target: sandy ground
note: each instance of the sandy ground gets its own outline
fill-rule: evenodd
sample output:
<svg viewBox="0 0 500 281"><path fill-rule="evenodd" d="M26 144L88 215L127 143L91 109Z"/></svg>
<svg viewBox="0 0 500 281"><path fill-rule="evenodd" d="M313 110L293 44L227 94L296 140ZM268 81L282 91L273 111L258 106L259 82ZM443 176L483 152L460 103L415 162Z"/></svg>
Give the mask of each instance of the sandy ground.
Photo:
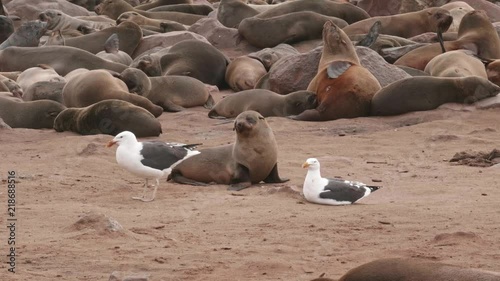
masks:
<svg viewBox="0 0 500 281"><path fill-rule="evenodd" d="M291 180L284 184L257 185L236 193L227 191L225 186L194 187L162 182L155 201L146 203L130 199L140 194L142 181L118 167L114 155L116 148L107 149L103 145L113 137L105 135L85 136L48 130L13 129L0 131L0 210L0 280L107 280L114 270L131 275L144 274L153 280L309 280L322 274L335 280L352 267L383 257L416 257L458 265L500 271L500 180L498 167L483 168L455 165L447 161L460 151L492 151L500 138L499 109L472 112L440 109L391 117L377 117L314 123L293 121L283 118L267 118L276 135L279 148L279 173ZM317 157L321 162L323 176L346 178L384 186L355 205L337 207L312 204L305 201L300 194L306 171L300 167L307 157ZM154 139L202 144L209 147L231 142L234 138L232 124L206 118L207 110L201 107L160 116L164 134ZM10 169L16 172L16 274L8 273L7 190L7 173ZM106 217L116 221L123 227L110 230Z"/></svg>

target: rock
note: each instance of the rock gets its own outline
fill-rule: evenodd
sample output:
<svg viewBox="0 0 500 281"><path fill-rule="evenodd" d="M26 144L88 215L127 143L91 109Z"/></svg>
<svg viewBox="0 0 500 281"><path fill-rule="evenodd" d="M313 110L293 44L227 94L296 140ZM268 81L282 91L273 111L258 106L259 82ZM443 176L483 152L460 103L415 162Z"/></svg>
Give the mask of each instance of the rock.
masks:
<svg viewBox="0 0 500 281"><path fill-rule="evenodd" d="M185 40L196 39L204 42L209 43L206 38L200 35L193 32L187 31L172 31L174 32L163 33L146 36L142 39L132 55L134 59L138 57L142 54L154 48L167 48L172 46L180 42Z"/></svg>
<svg viewBox="0 0 500 281"><path fill-rule="evenodd" d="M401 69L396 66L388 63L376 52L369 48L357 46L356 51L362 66L368 69L377 79L382 87L384 87L389 84L395 81L411 77L411 76Z"/></svg>
<svg viewBox="0 0 500 281"><path fill-rule="evenodd" d="M95 234L102 236L108 236L123 235L125 231L118 221L113 218L107 216L103 214L91 212L86 214L69 227L69 231L75 231L90 230L95 232Z"/></svg>

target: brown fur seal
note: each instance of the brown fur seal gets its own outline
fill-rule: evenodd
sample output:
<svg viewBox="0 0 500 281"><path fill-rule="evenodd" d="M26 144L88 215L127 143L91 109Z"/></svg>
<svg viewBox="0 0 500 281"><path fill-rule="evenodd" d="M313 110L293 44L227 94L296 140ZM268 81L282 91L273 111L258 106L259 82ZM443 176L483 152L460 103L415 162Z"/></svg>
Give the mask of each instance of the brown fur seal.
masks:
<svg viewBox="0 0 500 281"><path fill-rule="evenodd" d="M315 93L307 91L299 91L284 95L280 95L271 91L262 89L253 89L231 94L219 101L207 115L211 118L220 118L218 117L233 118L247 110L253 110L259 112L263 117L275 116L279 116L283 117L293 115L297 115L308 109L314 109L317 105Z"/></svg>
<svg viewBox="0 0 500 281"><path fill-rule="evenodd" d="M310 11L303 11L301 12L295 12L279 16L267 18L263 18L253 17L242 20L238 27L238 33L242 36L252 45L260 48L273 47L281 43L295 43L301 41L321 38L323 26L328 21L332 21L342 28L348 25L343 19L326 16Z"/></svg>
<svg viewBox="0 0 500 281"><path fill-rule="evenodd" d="M441 6L441 8L448 10L453 18L453 22L450 26L448 30L448 32L458 32L459 25L463 17L467 13L474 10L470 5L465 2L461 1L456 1L458 2L451 2L447 4Z"/></svg>
<svg viewBox="0 0 500 281"><path fill-rule="evenodd" d="M196 185L204 185L211 182L222 184L231 184L230 190L241 190L253 184L263 181L267 183L280 183L288 181L288 179L281 179L278 174L277 161L277 146L274 135L265 118L257 112L253 111L246 111L238 115L234 123L234 129L236 132L236 142L232 145L227 145L210 149L200 150L200 154L194 156L183 161L173 169L170 176L175 182Z"/></svg>
<svg viewBox="0 0 500 281"><path fill-rule="evenodd" d="M54 120L58 114L66 108L66 107L61 104L54 101L45 100L25 102L20 102L5 98L0 98L0 118L4 120L11 128L29 128L33 129L52 128L54 123Z"/></svg>
<svg viewBox="0 0 500 281"><path fill-rule="evenodd" d="M263 64L268 72L273 64L283 57L291 55L296 55L301 54L295 48L287 44L280 44L272 48L265 48L259 51L251 53L247 56L257 59Z"/></svg>
<svg viewBox="0 0 500 281"><path fill-rule="evenodd" d="M424 71L432 76L439 77L458 77L477 76L488 80L488 77L483 62L479 59L469 54L470 52L463 50L456 50L454 51L450 51L439 55L433 58L425 67Z"/></svg>
<svg viewBox="0 0 500 281"><path fill-rule="evenodd" d="M484 11L479 11L475 10L468 13L464 16L460 24L458 34L458 39L454 41L445 41L444 46L447 51L459 49L464 49L469 50L478 56L483 58L494 59L500 58L500 40L498 34ZM403 65L423 70L429 61L437 55L443 53L438 42L433 44L416 49L405 54L394 63L396 65Z"/></svg>
<svg viewBox="0 0 500 281"><path fill-rule="evenodd" d="M104 45L104 50L96 54L96 56L104 59L108 61L119 63L126 65L130 65L133 61L129 54L125 52L120 50L120 42L117 34L113 33L106 41Z"/></svg>
<svg viewBox="0 0 500 281"><path fill-rule="evenodd" d="M120 79L126 83L130 92L134 92L145 97L155 104L161 106L165 111L174 112L181 111L188 107L201 106L208 108L212 108L214 101L207 87L200 81L194 78L186 76L175 76L173 75L150 78L139 69L132 68L128 68L120 74Z"/></svg>
<svg viewBox="0 0 500 281"><path fill-rule="evenodd" d="M189 14L177 12L152 12L144 11L136 9L129 4L123 0L105 0L95 7L95 12L100 15L105 15L115 20L123 13L132 11L153 19L159 19L170 20L178 22L184 24L189 25L193 24L205 16L199 15Z"/></svg>
<svg viewBox="0 0 500 281"><path fill-rule="evenodd" d="M167 5L184 4L191 4L194 2L191 0L156 0L156 1L148 3L144 3L135 7L136 9L145 11L161 6Z"/></svg>
<svg viewBox="0 0 500 281"><path fill-rule="evenodd" d="M59 81L65 81L64 77L60 76L54 69L48 66L44 65L37 65L39 66L32 67L25 70L17 77L17 82L21 88L25 91L33 84L40 81L50 81L54 82Z"/></svg>
<svg viewBox="0 0 500 281"><path fill-rule="evenodd" d="M53 68L59 74L63 76L71 71L79 68L96 69L106 69L121 73L127 66L120 64L107 61L100 58L86 51L77 48L64 46L48 46L46 47L10 47L0 51L0 71L6 72L11 71L22 71L41 64L46 64Z"/></svg>
<svg viewBox="0 0 500 281"><path fill-rule="evenodd" d="M2 83L7 89L10 92L16 97L21 98L24 96L24 92L20 85L15 81L14 80L0 74L0 83Z"/></svg>
<svg viewBox="0 0 500 281"><path fill-rule="evenodd" d="M319 13L328 16L339 18L344 20L349 24L366 19L370 17L368 13L362 9L355 6L349 3L340 3L328 0L317 0L313 1L307 0L297 0L295 1L285 2L267 11L260 13L255 17L262 18L269 18L295 12L308 11Z"/></svg>
<svg viewBox="0 0 500 281"><path fill-rule="evenodd" d="M307 110L292 119L307 121L321 121L332 120L342 118L352 118L364 116L368 116L370 112L370 104L373 96L381 87L378 81L366 68L362 67L360 63L354 47L348 36L338 27L333 22L326 22L323 33L323 49L316 76L312 79L307 89L317 94L318 105L317 109Z"/></svg>
<svg viewBox="0 0 500 281"><path fill-rule="evenodd" d="M219 6L217 10L217 18L220 23L225 26L231 28L238 28L241 21L247 18L252 17L258 14L259 12L249 6L241 1L237 0L221 0Z"/></svg>
<svg viewBox="0 0 500 281"><path fill-rule="evenodd" d="M67 81L40 81L30 85L24 93L22 97L24 101L45 100L52 100L63 104L62 90Z"/></svg>
<svg viewBox="0 0 500 281"><path fill-rule="evenodd" d="M371 107L371 115L379 116L382 115L397 115L409 112L416 111L432 110L445 103L472 103L488 97L492 97L500 93L500 87L483 78L475 76L456 78L449 78L426 76L408 78L394 82L385 87L375 94L372 100Z"/></svg>
<svg viewBox="0 0 500 281"><path fill-rule="evenodd" d="M162 108L154 104L146 98L134 94L130 94L126 85L124 82L112 76L108 71L102 70L92 70L81 74L69 80L63 89L63 97L65 105L69 107L86 107L102 100L113 99L123 100L144 108L150 112L156 117L160 116L164 112Z"/></svg>
<svg viewBox="0 0 500 281"><path fill-rule="evenodd" d="M168 11L185 13L198 15L202 15L206 16L214 10L211 6L203 4L176 4L172 5L165 5L153 8L148 10L150 12L161 12Z"/></svg>
<svg viewBox="0 0 500 281"><path fill-rule="evenodd" d="M39 21L29 21L23 24L10 35L0 46L0 50L4 49L11 46L28 47L35 47L39 45L40 39L45 33L47 30L47 23Z"/></svg>
<svg viewBox="0 0 500 281"><path fill-rule="evenodd" d="M127 21L135 22L137 24L142 27L147 26L155 27L159 28L164 32L176 31L187 30L186 26L182 24L178 23L174 21L165 20L151 19L139 14L136 12L125 12L119 16L116 20L117 24Z"/></svg>
<svg viewBox="0 0 500 281"><path fill-rule="evenodd" d="M412 258L389 258L387 259L379 259L362 265L350 270L338 280L341 281L374 281L378 280L391 281L406 281L423 280L446 281L450 280L457 281L500 281L500 272L487 271L478 269L471 269L447 264Z"/></svg>
<svg viewBox="0 0 500 281"><path fill-rule="evenodd" d="M264 66L259 60L246 56L236 57L233 61L231 61L227 67L225 75L225 80L230 87L235 91L241 91L246 90L253 89L260 78L267 73L267 71Z"/></svg>
<svg viewBox="0 0 500 281"><path fill-rule="evenodd" d="M100 22L85 20L73 17L59 10L51 9L47 9L40 13L38 17L41 21L47 22L47 30L65 30L67 29L80 30L84 28L99 30L110 27L114 26L116 24L112 23Z"/></svg>
<svg viewBox="0 0 500 281"><path fill-rule="evenodd" d="M453 21L453 18L448 10L440 8L429 8L421 11L395 15L389 16L380 16L367 19L351 24L343 29L345 33L349 35L360 34L365 34L369 32L371 26L377 21L381 21L380 33L390 35L408 38L427 32L438 32L438 30L445 32L449 28Z"/></svg>
<svg viewBox="0 0 500 281"><path fill-rule="evenodd" d="M143 137L158 136L162 133L161 124L152 114L143 108L122 100L110 99L101 101L84 108L69 108L61 112L54 121L54 128L57 132L70 131L84 135L103 134L115 135L123 131L131 131L138 137Z"/></svg>
<svg viewBox="0 0 500 281"><path fill-rule="evenodd" d="M6 16L0 15L0 43L3 43L14 31L14 24L12 20L8 17Z"/></svg>
<svg viewBox="0 0 500 281"><path fill-rule="evenodd" d="M225 74L228 61L224 54L211 45L199 40L191 39L193 40L185 40L175 44L159 59L159 64L155 65L154 62L140 59L136 67L142 70L149 76L178 75L190 76L208 84L215 85L221 85L224 81Z"/></svg>

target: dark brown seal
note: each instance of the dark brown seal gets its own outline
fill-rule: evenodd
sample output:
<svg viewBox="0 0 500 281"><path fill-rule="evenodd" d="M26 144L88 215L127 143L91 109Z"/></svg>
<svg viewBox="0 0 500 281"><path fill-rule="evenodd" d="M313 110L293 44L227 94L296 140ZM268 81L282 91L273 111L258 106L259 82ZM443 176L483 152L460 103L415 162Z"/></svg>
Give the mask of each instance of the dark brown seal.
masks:
<svg viewBox="0 0 500 281"><path fill-rule="evenodd" d="M12 128L28 128L33 129L52 128L56 117L62 111L66 108L66 107L59 103L54 101L44 100L24 102L14 101L8 98L0 98L0 118Z"/></svg>

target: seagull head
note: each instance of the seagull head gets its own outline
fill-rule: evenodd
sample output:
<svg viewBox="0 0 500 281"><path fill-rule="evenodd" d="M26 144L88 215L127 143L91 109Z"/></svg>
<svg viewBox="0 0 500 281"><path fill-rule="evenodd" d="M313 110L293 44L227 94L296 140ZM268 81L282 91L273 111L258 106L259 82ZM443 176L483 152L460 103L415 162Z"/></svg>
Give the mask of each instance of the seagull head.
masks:
<svg viewBox="0 0 500 281"><path fill-rule="evenodd" d="M127 144L136 143L137 141L136 137L135 136L132 132L128 131L123 131L117 135L105 146L110 147L111 147L115 144L121 145L123 144Z"/></svg>
<svg viewBox="0 0 500 281"><path fill-rule="evenodd" d="M315 158L310 158L306 160L307 161L303 163L302 167L304 168L308 168L310 170L318 170L320 168L320 164L318 160Z"/></svg>

